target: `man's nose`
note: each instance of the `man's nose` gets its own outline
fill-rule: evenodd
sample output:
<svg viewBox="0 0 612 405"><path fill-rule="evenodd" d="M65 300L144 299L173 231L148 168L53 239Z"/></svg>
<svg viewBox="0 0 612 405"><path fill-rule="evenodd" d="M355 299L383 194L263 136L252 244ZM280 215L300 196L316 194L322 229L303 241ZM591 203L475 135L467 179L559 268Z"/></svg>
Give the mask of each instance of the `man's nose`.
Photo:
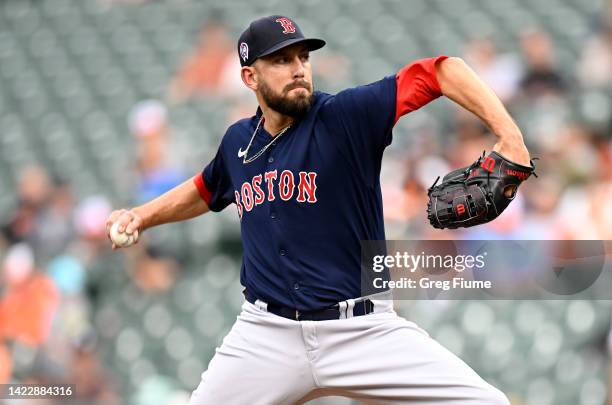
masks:
<svg viewBox="0 0 612 405"><path fill-rule="evenodd" d="M303 78L305 74L305 68L304 63L300 57L295 57L294 60L293 64L294 68L293 77L296 78Z"/></svg>

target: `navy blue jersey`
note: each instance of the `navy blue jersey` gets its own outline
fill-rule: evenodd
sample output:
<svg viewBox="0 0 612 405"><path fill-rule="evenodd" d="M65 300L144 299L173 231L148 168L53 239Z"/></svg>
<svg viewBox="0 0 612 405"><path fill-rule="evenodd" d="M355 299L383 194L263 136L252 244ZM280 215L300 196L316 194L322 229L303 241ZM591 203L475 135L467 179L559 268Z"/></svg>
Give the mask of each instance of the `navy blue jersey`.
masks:
<svg viewBox="0 0 612 405"><path fill-rule="evenodd" d="M400 116L425 104L441 94L435 76L435 64L441 57L416 62L398 73L366 86L351 88L334 95L316 92L313 106L305 117L296 122L259 157L250 163L244 164L239 152L245 150L261 117L261 109L252 117L238 121L229 127L213 160L194 181L212 211L220 211L232 203L236 204L240 220L244 253L240 281L252 294L260 299L304 311L319 309L343 300L360 297L360 279L361 240L385 240L382 198L379 177L384 149L391 143L393 126ZM247 158L257 153L274 139L261 125L257 132Z"/></svg>

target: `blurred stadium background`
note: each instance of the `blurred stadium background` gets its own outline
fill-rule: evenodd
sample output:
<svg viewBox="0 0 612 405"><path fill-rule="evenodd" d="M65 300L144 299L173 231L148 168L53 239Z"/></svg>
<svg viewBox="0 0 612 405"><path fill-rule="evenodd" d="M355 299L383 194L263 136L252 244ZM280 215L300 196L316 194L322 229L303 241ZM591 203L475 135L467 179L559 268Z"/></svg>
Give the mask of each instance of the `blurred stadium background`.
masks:
<svg viewBox="0 0 612 405"><path fill-rule="evenodd" d="M393 143L386 153L382 177L388 239L457 238L508 239L612 239L612 94L612 3L601 0L458 0L226 1L1 0L0 5L0 259L0 382L76 382L82 403L184 404L239 310L242 298L238 277L241 257L240 234L236 212L232 208L185 223L170 225L147 232L138 247L113 254L104 235L104 222L111 209L144 202L200 171L212 157L228 123L254 112L255 100L240 82L234 41L247 23L258 16L278 13L293 16L307 34L327 39L329 47L312 55L317 88L329 92L377 80L417 58L445 54L463 57L499 94L521 126L533 156L540 156L539 178L523 185L519 198L496 223L465 232L435 232L424 220L426 190L438 174L472 161L485 147L490 149L494 139L478 121L441 99L399 121ZM422 301L397 303L397 311L424 328L510 397L514 405L601 405L608 402L608 336L612 306L609 301ZM334 398L318 404L348 403Z"/></svg>

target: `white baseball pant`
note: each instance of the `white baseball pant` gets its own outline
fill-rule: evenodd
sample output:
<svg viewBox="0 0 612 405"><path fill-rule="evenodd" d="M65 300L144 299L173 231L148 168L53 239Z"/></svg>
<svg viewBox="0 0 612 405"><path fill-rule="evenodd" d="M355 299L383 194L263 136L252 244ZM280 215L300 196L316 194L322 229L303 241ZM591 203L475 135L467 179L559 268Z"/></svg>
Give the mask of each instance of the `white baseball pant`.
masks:
<svg viewBox="0 0 612 405"><path fill-rule="evenodd" d="M298 404L323 396L342 396L356 399L365 404L377 404L510 405L504 394L486 382L461 360L434 340L415 324L398 316L392 309L392 301L376 301L374 314L327 321L294 321L266 312L265 304L245 302L236 322L211 361L191 399L190 405L247 405Z"/></svg>

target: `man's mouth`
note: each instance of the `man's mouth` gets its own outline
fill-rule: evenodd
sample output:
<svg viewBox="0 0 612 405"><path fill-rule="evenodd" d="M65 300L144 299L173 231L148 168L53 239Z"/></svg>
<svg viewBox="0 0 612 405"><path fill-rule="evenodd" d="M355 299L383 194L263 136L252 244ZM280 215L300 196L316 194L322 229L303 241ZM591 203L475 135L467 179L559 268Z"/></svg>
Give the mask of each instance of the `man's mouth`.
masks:
<svg viewBox="0 0 612 405"><path fill-rule="evenodd" d="M289 92L296 89L303 89L307 91L310 91L310 86L306 83L298 83L288 86L287 92Z"/></svg>

